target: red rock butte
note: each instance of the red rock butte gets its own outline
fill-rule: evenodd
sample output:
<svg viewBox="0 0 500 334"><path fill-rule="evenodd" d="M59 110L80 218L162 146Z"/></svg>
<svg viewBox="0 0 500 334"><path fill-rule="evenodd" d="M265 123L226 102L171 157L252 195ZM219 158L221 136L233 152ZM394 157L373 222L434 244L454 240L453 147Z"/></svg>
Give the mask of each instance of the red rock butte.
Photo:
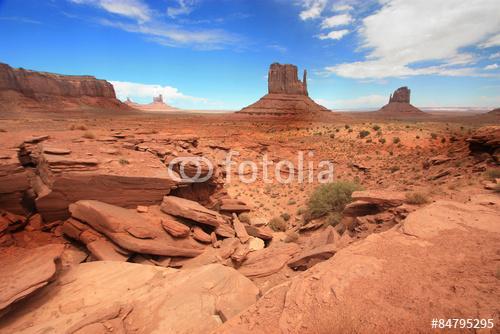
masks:
<svg viewBox="0 0 500 334"><path fill-rule="evenodd" d="M407 87L400 87L392 94L389 99L389 103L384 106L376 112L378 113L390 115L426 115L424 112L410 104L411 90Z"/></svg>
<svg viewBox="0 0 500 334"><path fill-rule="evenodd" d="M102 109L129 109L126 105L120 102L116 97L114 89L112 84L104 80L99 80L92 76L61 75L52 73L32 71L19 68L13 68L6 64L0 63L0 102L2 109L23 110L32 110L36 109L47 110L58 110L77 109L85 106Z"/></svg>
<svg viewBox="0 0 500 334"><path fill-rule="evenodd" d="M274 63L270 67L268 77L268 94L255 103L243 109L237 113L254 115L285 116L296 116L313 115L324 112L328 112L329 110L313 101L308 95L307 82L307 72L305 69L302 82L298 78L298 70L295 65Z"/></svg>
<svg viewBox="0 0 500 334"><path fill-rule="evenodd" d="M135 109L142 110L140 111L155 112L173 112L181 110L179 109L171 106L165 103L164 102L162 94L159 95L153 98L153 102L148 104L142 104L136 103L131 100L128 97L125 103L125 104Z"/></svg>

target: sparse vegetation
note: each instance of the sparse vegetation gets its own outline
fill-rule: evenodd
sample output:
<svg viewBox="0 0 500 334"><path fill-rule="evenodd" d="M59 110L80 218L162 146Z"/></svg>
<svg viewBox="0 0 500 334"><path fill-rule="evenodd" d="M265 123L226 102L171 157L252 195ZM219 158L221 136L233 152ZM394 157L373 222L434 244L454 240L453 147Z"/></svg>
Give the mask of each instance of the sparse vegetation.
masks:
<svg viewBox="0 0 500 334"><path fill-rule="evenodd" d="M392 141L394 145L395 144L399 144L400 142L400 138L398 137L393 137Z"/></svg>
<svg viewBox="0 0 500 334"><path fill-rule="evenodd" d="M499 178L500 178L500 168L492 168L494 169L489 169L484 172L484 177L489 180L494 181Z"/></svg>
<svg viewBox="0 0 500 334"><path fill-rule="evenodd" d="M312 219L321 217L331 212L341 212L347 204L351 202L351 196L354 191L363 189L358 183L346 181L339 181L322 185L313 192L308 202L308 217Z"/></svg>
<svg viewBox="0 0 500 334"><path fill-rule="evenodd" d="M289 221L291 217L290 214L286 213L283 213L280 215L281 219L282 217L284 221Z"/></svg>
<svg viewBox="0 0 500 334"><path fill-rule="evenodd" d="M375 125L371 128L375 131L379 131L381 128L379 125Z"/></svg>
<svg viewBox="0 0 500 334"><path fill-rule="evenodd" d="M278 232L282 232L286 231L286 227L287 225L285 220L281 217L275 217L270 220L268 225L273 231Z"/></svg>
<svg viewBox="0 0 500 334"><path fill-rule="evenodd" d="M409 192L411 193L406 193L406 201L408 204L419 205L425 204L429 202L428 195L421 192Z"/></svg>
<svg viewBox="0 0 500 334"><path fill-rule="evenodd" d="M431 133L431 137L433 140L437 139L437 134L435 133Z"/></svg>
<svg viewBox="0 0 500 334"><path fill-rule="evenodd" d="M122 165L122 166L130 164L130 162L126 159L123 158L119 160L120 165Z"/></svg>
<svg viewBox="0 0 500 334"><path fill-rule="evenodd" d="M342 214L339 212L330 212L327 216L325 222L326 225L329 225L333 227L337 226L340 222L342 218Z"/></svg>
<svg viewBox="0 0 500 334"><path fill-rule="evenodd" d="M3 132L4 133L8 131L2 128L0 128L0 132Z"/></svg>
<svg viewBox="0 0 500 334"><path fill-rule="evenodd" d="M299 234L294 230L290 230L286 231L286 236L284 240L284 242L288 243L297 241L299 237Z"/></svg>
<svg viewBox="0 0 500 334"><path fill-rule="evenodd" d="M244 213L240 213L239 217L238 217L241 222L245 223L250 224L251 220L250 215L246 212L242 212Z"/></svg>
<svg viewBox="0 0 500 334"><path fill-rule="evenodd" d="M379 141L381 144L385 144L386 143L386 139L384 138L380 138Z"/></svg>
<svg viewBox="0 0 500 334"><path fill-rule="evenodd" d="M363 130L359 132L359 136L360 138L364 138L368 136L369 134L370 136L370 132L366 130Z"/></svg>
<svg viewBox="0 0 500 334"><path fill-rule="evenodd" d="M77 125L73 124L72 126L71 124L70 130L80 130L84 131L89 129L88 128L86 125Z"/></svg>

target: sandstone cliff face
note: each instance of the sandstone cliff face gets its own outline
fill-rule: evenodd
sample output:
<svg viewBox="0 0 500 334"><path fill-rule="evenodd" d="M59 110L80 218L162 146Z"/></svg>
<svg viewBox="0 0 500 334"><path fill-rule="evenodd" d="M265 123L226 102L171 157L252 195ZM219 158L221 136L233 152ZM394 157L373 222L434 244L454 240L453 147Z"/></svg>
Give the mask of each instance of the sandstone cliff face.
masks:
<svg viewBox="0 0 500 334"><path fill-rule="evenodd" d="M53 95L65 97L81 97L85 96L92 97L97 97L116 98L113 86L108 82L104 80L99 80L91 76L69 76L50 73L30 71L23 69L15 69L6 64L0 64L0 91L7 90L11 90L19 92L31 98L38 98L44 95Z"/></svg>
<svg viewBox="0 0 500 334"><path fill-rule="evenodd" d="M404 86L406 87L401 87L399 88L390 96L389 103L394 102L406 103L410 103L410 98L411 90L407 88L409 87Z"/></svg>
<svg viewBox="0 0 500 334"><path fill-rule="evenodd" d="M394 93L390 95L389 103L382 107L377 113L382 114L389 116L425 116L429 115L419 109L410 104L410 100L411 90L407 87L399 87Z"/></svg>
<svg viewBox="0 0 500 334"><path fill-rule="evenodd" d="M275 63L270 66L268 77L268 94L255 103L243 109L238 113L254 115L273 116L301 116L314 115L320 112L329 111L326 108L316 103L308 96L307 81L307 71L304 71L302 82L298 78L298 73L297 66L288 64L283 65Z"/></svg>
<svg viewBox="0 0 500 334"><path fill-rule="evenodd" d="M268 88L269 94L281 94L308 95L307 86L307 73L308 72L304 71L303 81L298 80L298 71L297 66L289 64L284 65L277 63L273 63L270 67L268 77Z"/></svg>

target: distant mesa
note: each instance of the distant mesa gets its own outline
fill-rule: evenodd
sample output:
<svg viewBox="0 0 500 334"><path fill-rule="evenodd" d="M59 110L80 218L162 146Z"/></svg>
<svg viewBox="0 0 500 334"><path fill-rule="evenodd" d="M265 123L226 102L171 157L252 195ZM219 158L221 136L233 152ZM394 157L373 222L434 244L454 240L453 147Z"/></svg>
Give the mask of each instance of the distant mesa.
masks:
<svg viewBox="0 0 500 334"><path fill-rule="evenodd" d="M329 112L329 110L313 101L308 95L307 82L307 70L304 71L302 82L298 78L298 70L295 65L274 63L270 67L268 77L268 94L255 103L239 111L240 114L280 116L294 116L313 115L324 112Z"/></svg>
<svg viewBox="0 0 500 334"><path fill-rule="evenodd" d="M489 116L490 115L500 116L500 108L496 108L488 112Z"/></svg>
<svg viewBox="0 0 500 334"><path fill-rule="evenodd" d="M383 114L396 115L426 115L423 111L417 108L410 104L411 90L407 87L400 87L392 94L389 99L389 103L380 109L377 113Z"/></svg>
<svg viewBox="0 0 500 334"><path fill-rule="evenodd" d="M27 70L20 68L13 68L5 63L0 63L0 109L8 111L39 110L52 110L56 111L87 108L104 109L119 109L130 110L127 106L116 98L115 92L112 84L104 80L99 80L92 76L85 76L65 75Z"/></svg>
<svg viewBox="0 0 500 334"><path fill-rule="evenodd" d="M171 106L165 103L164 102L162 94L159 95L154 97L153 98L153 102L148 104L141 104L133 102L129 97L124 103L131 107L138 110L150 112L170 112L179 111L180 109Z"/></svg>

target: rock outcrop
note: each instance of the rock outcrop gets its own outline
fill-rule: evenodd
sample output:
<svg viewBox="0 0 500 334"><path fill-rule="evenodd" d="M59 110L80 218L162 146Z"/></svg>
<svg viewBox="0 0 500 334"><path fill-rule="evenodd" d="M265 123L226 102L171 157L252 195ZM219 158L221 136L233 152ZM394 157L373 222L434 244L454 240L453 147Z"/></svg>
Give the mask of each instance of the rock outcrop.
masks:
<svg viewBox="0 0 500 334"><path fill-rule="evenodd" d="M81 264L46 289L44 295L34 296L18 310L6 316L2 331L6 333L169 333L209 333L220 325L257 301L260 291L250 280L231 268L216 264L188 270L178 270L130 263L101 261Z"/></svg>
<svg viewBox="0 0 500 334"><path fill-rule="evenodd" d="M488 112L489 115L500 116L500 108L496 108Z"/></svg>
<svg viewBox="0 0 500 334"><path fill-rule="evenodd" d="M421 116L426 115L424 112L410 104L410 100L411 90L406 87L400 87L392 94L389 99L389 103L376 112L380 114L384 114L390 116L406 115L411 116L419 115Z"/></svg>
<svg viewBox="0 0 500 334"><path fill-rule="evenodd" d="M0 264L2 270L0 286L0 317L10 305L32 294L39 289L45 286L54 279L58 269L56 263L61 256L64 248L64 245L57 245L53 244L30 250L22 248L14 248L9 257L1 257Z"/></svg>
<svg viewBox="0 0 500 334"><path fill-rule="evenodd" d="M141 111L152 112L159 112L157 113L166 112L173 112L181 110L179 109L169 105L164 102L163 97L160 93L160 95L156 97L153 97L153 102L148 104L142 104L133 102L130 98L127 98L127 99L124 103L130 107Z"/></svg>
<svg viewBox="0 0 500 334"><path fill-rule="evenodd" d="M270 67L268 78L268 94L255 103L241 110L237 113L244 114L270 116L307 116L329 111L329 110L313 101L308 95L307 82L307 72L304 70L303 81L298 80L298 71L296 65L274 63Z"/></svg>
<svg viewBox="0 0 500 334"><path fill-rule="evenodd" d="M500 212L492 206L474 204L474 200L469 204L447 201L437 201L410 214L399 228L372 235L367 238L337 252L334 257L271 289L256 303L218 328L215 333L409 333L429 332L430 323L433 318L445 318L450 314L457 318L473 318L479 316L496 319L498 306L498 281L497 246L500 241L500 228L496 218ZM498 197L490 197L492 201L498 203Z"/></svg>
<svg viewBox="0 0 500 334"><path fill-rule="evenodd" d="M0 105L7 107L13 108L17 107L23 110L30 109L43 109L45 108L53 110L68 109L79 107L83 104L91 107L102 108L119 108L128 109L124 104L117 100L114 89L112 84L104 80L99 80L92 76L80 76L64 75L13 68L6 64L0 62Z"/></svg>

